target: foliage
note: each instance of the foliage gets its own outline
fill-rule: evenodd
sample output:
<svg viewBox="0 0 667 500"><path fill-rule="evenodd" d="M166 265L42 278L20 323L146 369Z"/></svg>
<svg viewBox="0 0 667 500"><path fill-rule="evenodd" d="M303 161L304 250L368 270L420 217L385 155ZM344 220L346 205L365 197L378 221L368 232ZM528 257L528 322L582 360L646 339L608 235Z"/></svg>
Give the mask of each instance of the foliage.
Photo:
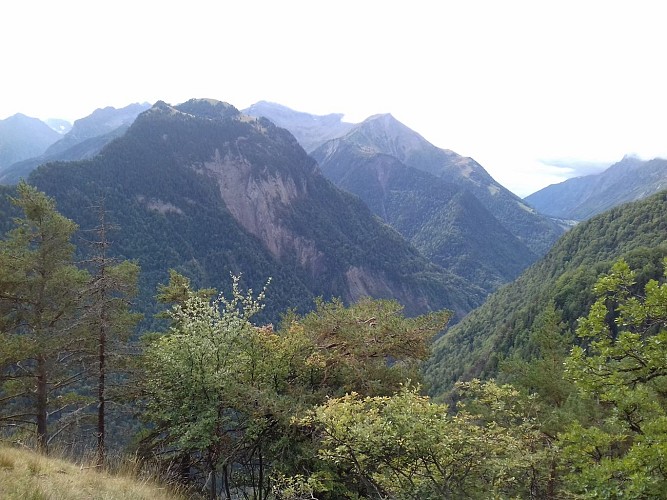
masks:
<svg viewBox="0 0 667 500"><path fill-rule="evenodd" d="M316 489L329 490L331 478L326 470L320 470L311 439L292 424L292 419L332 396L356 389L366 395L392 394L409 375L418 376L418 362L426 357L428 340L444 327L451 313L443 312L412 318L403 317L401 308L395 301L366 299L347 307L339 301L318 301L315 311L300 317L293 313L286 316L278 333L269 327L256 328L249 320L260 310L264 292L254 299L251 291L241 294L238 278L234 278L230 300L221 295L211 300L211 290L191 291L188 279L172 271L170 283L160 289L160 298L176 302L169 313L172 325L165 335L152 337L145 352L145 419L155 427L144 439L143 453L186 462L202 471L199 480L213 486L217 472L221 472L219 484L228 493L251 487L260 498L272 489L285 498Z"/></svg>
<svg viewBox="0 0 667 500"><path fill-rule="evenodd" d="M172 273L173 282L161 291L164 297L180 297L181 301L173 305L169 313L172 325L167 333L150 341L144 355L145 380L144 393L146 400L144 418L156 427L145 443L155 452L169 450L176 457L190 456L188 465L197 467L210 477L211 495L215 496L218 469L223 471L222 483L226 491L230 491L232 465L249 463L256 450L261 455L261 450L255 447L270 419L261 413L264 408L263 392L266 381L262 364L263 353L258 342L258 332L249 319L261 310L264 290L255 299L250 289L244 296L239 287L239 277L233 277L232 296L228 299L219 294L212 302L203 294L188 291L183 294L183 278ZM266 488L260 477L259 489Z"/></svg>
<svg viewBox="0 0 667 500"><path fill-rule="evenodd" d="M667 283L651 280L646 284L642 296L633 292L636 278L627 263L621 260L614 265L610 273L601 277L595 287L597 299L587 316L580 320L577 334L586 343L585 347L575 346L566 362L566 376L574 382L584 396L598 402L604 411L598 420L590 425L574 424L563 437L564 454L571 465L570 484L575 491L602 498L639 497L663 498L666 494L667 410L667 358L664 351L667 338ZM667 270L667 258L664 263Z"/></svg>
<svg viewBox="0 0 667 500"><path fill-rule="evenodd" d="M339 299L328 302L318 300L314 311L303 316L288 316L283 322L280 333L285 349L291 350L290 346L299 346L298 355L291 358L297 385L302 386L322 400L326 396L337 396L353 391L366 395L382 395L394 393L405 379L418 379L420 362L427 358L429 341L444 328L452 314L446 310L411 318L403 317L402 308L396 301L365 298L347 307Z"/></svg>
<svg viewBox="0 0 667 500"><path fill-rule="evenodd" d="M561 238L544 258L527 270L514 282L491 295L484 304L454 326L434 344L433 354L425 369L429 392L434 395L444 395L451 391L456 381L499 376L499 368L502 360L517 354L523 357L529 356L529 335L536 317L551 303L563 314L562 320L567 328L575 328L577 318L586 314L595 299L592 289L598 275L608 269L615 260L623 257L638 273L638 287L643 286L650 278L658 278L661 259L667 255L667 247L664 236L667 232L667 193L663 192L638 202L615 208L578 225Z"/></svg>
<svg viewBox="0 0 667 500"><path fill-rule="evenodd" d="M546 482L538 473L549 469L543 465L551 460L552 451L539 446L542 436L530 415L531 399L522 399L512 387L474 381L460 386L487 414L467 412L462 403L457 414L450 415L445 405L434 403L419 394L418 388L405 385L393 396L363 397L355 393L332 399L317 407L299 421L300 425L313 428L320 441L319 457L335 471L339 497L354 498L356 494L366 498L487 498L491 495L507 497L538 497L539 481Z"/></svg>
<svg viewBox="0 0 667 500"><path fill-rule="evenodd" d="M569 354L573 341L573 335L561 320L561 314L552 302L537 318L533 326L528 344L530 354L527 359L517 354L504 360L500 367L501 376L511 382L513 386L534 397L542 432L553 440L574 420L585 419L590 410L579 398L574 384L564 378L564 362Z"/></svg>
<svg viewBox="0 0 667 500"><path fill-rule="evenodd" d="M2 289L0 300L3 345L0 351L1 385L0 394L3 405L0 420L4 433L17 441L30 443L34 434L40 449L47 451L48 444L57 439L62 447L65 442L79 449L88 446L92 433L89 425L95 412L98 417L98 442L100 466L103 462L106 406L109 396L123 382L118 373L131 351L129 339L139 317L129 311L129 299L134 291L139 270L134 262L116 262L106 254L110 243L104 236L90 243L95 249L87 262L75 264L75 248L71 241L77 225L57 212L53 200L25 183L20 183L13 201L19 210L15 219L15 228L8 231L5 240L0 243L0 278ZM95 388L90 384L93 377L97 383L97 405L93 409Z"/></svg>

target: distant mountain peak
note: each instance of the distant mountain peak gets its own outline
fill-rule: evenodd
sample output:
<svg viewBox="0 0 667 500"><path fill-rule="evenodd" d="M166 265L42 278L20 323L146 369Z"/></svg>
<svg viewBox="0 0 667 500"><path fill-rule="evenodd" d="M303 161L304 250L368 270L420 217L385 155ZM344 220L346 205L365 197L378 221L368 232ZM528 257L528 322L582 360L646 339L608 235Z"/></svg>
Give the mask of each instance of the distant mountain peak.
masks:
<svg viewBox="0 0 667 500"><path fill-rule="evenodd" d="M3 170L14 163L42 154L46 149L60 138L59 134L50 128L47 124L40 120L21 113L16 114L0 121L0 176L4 174Z"/></svg>
<svg viewBox="0 0 667 500"><path fill-rule="evenodd" d="M15 184L20 178L27 178L30 173L41 164L51 161L65 161L89 158L99 153L103 147L117 137L123 134L140 113L152 107L147 103L135 103L119 109L109 106L97 109L87 116L76 120L63 136L46 123L33 119L48 135L48 143L43 147L37 149L26 155L15 156L0 173L0 183L7 184ZM14 133L21 128L15 125L11 127ZM0 120L0 142L2 135L2 125ZM34 138L37 133L33 130L31 134ZM68 123L60 120L61 125ZM0 158L0 168L3 163Z"/></svg>
<svg viewBox="0 0 667 500"><path fill-rule="evenodd" d="M136 118L140 113L150 108L150 104L146 103L134 103L127 106L120 108L109 106L97 109L87 116L79 119L75 121L70 131L66 134L61 139L46 150L45 154L48 156L54 156L62 153L76 145L90 139L103 136L123 127L128 127Z"/></svg>
<svg viewBox="0 0 667 500"><path fill-rule="evenodd" d="M385 113L379 114L372 115L361 122L358 126L359 127L377 126L386 128L387 131L392 131L398 133L407 133L418 136L426 141L421 135L408 127L396 118L390 113Z"/></svg>
<svg viewBox="0 0 667 500"><path fill-rule="evenodd" d="M317 115L296 111L282 105L266 101L260 101L243 110L244 114L259 118L263 117L268 119L279 127L287 129L292 133L304 150L310 153L329 140L343 136L355 125L342 121L344 115L340 113L333 113L325 115Z"/></svg>
<svg viewBox="0 0 667 500"><path fill-rule="evenodd" d="M18 121L27 120L36 120L36 118L30 117L24 114L19 112L5 119L5 122L10 123Z"/></svg>
<svg viewBox="0 0 667 500"><path fill-rule="evenodd" d="M419 149L437 149L419 134L408 127L388 113L373 115L354 127L341 139L356 144L362 151L371 148L376 152L390 154L404 162L409 155L411 151Z"/></svg>
<svg viewBox="0 0 667 500"><path fill-rule="evenodd" d="M331 113L324 115L316 115L304 112L294 110L281 104L269 101L261 100L247 108L244 112L252 116L265 116L273 121L273 117L279 116L285 119L297 117L308 121L338 123L342 121L344 113ZM275 124L281 126L279 122Z"/></svg>
<svg viewBox="0 0 667 500"><path fill-rule="evenodd" d="M371 116L351 129L347 134L322 145L310 154L319 162L322 172L336 182L340 182L337 176L352 175L351 169L355 167L362 169L367 163L377 156L379 162L384 154L393 157L405 168L411 168L431 175L464 189L470 190L486 209L496 216L505 229L521 241L536 255L543 254L563 231L545 217L535 213L516 196L496 182L481 165L472 159L434 145L390 114L386 113ZM374 190L369 187L359 196L373 195Z"/></svg>
<svg viewBox="0 0 667 500"><path fill-rule="evenodd" d="M370 116L363 121L365 122L376 121L383 121L388 123L392 123L393 122L402 125L391 113L382 113L378 114L375 114Z"/></svg>
<svg viewBox="0 0 667 500"><path fill-rule="evenodd" d="M63 135L70 131L72 127L72 123L66 120L57 118L50 118L44 121L50 128L62 135Z"/></svg>
<svg viewBox="0 0 667 500"><path fill-rule="evenodd" d="M161 100L160 101L155 102L152 107L148 110L144 112L144 115L149 115L162 113L166 114L170 114L183 113L169 104Z"/></svg>

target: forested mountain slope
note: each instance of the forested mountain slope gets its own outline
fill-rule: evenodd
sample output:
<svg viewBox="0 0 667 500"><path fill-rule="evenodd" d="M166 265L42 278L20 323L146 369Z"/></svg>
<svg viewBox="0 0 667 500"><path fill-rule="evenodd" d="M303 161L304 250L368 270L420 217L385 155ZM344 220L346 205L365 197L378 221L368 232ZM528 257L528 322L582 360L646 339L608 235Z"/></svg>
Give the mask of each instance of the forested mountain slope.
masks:
<svg viewBox="0 0 667 500"><path fill-rule="evenodd" d="M379 216L397 230L427 257L437 264L471 281L489 292L516 277L538 257L503 226L471 192L447 180L405 165L392 155L380 153L363 154L355 144L341 143L335 155L324 160L322 165L323 173L338 186L358 196Z"/></svg>
<svg viewBox="0 0 667 500"><path fill-rule="evenodd" d="M561 313L566 324L574 328L577 319L585 314L593 301L592 287L600 273L609 271L612 262L623 256L632 268L641 270L638 281L641 286L650 278L659 277L662 272L660 259L667 254L667 192L663 191L644 200L620 206L599 215L575 227L559 240L547 255L523 273L518 279L491 295L485 303L448 331L435 343L433 354L426 367L426 375L432 394L442 394L450 389L455 381L479 377L497 376L499 360L514 354L521 354L527 347L527 339L536 317L552 302Z"/></svg>
<svg viewBox="0 0 667 500"><path fill-rule="evenodd" d="M289 308L308 309L314 296L340 297L349 302L365 295L398 299L410 314L448 307L460 316L481 303L483 291L426 260L395 231L378 220L360 200L337 189L321 175L315 163L288 132L263 119L258 120L242 114L231 105L210 100L192 100L174 107L160 102L138 117L125 135L106 146L99 155L86 161L48 163L34 172L29 181L56 199L60 211L77 222L83 230L96 226L94 211L89 208L104 201L110 219L121 227L113 239L113 249L120 258L139 260L142 270L142 302L149 303L157 284L166 282L168 268L175 268L192 279L195 286L212 286L225 290L231 273L243 273L245 283L257 289L271 276L266 315L273 320Z"/></svg>
<svg viewBox="0 0 667 500"><path fill-rule="evenodd" d="M377 115L356 126L344 136L331 140L312 153L325 175L340 187L355 194L365 201L376 214L396 229L432 261L471 281L489 292L514 279L554 242L563 230L551 221L533 211L517 197L495 182L479 164L452 151L439 149L389 115Z"/></svg>
<svg viewBox="0 0 667 500"><path fill-rule="evenodd" d="M450 150L438 148L388 114L373 116L356 126L343 137L329 141L313 152L313 157L317 159L325 173L348 167L357 156L357 161L379 154L392 156L406 166L435 176L470 192L498 221L506 230L517 238L534 254L543 255L564 231L552 221L536 212L515 195L495 181L482 166L470 158L464 157Z"/></svg>
<svg viewBox="0 0 667 500"><path fill-rule="evenodd" d="M569 179L561 183L549 186L526 197L525 201L542 213L565 219L584 220L620 204L641 199L667 188L667 160L658 158L648 161L629 156L600 173Z"/></svg>

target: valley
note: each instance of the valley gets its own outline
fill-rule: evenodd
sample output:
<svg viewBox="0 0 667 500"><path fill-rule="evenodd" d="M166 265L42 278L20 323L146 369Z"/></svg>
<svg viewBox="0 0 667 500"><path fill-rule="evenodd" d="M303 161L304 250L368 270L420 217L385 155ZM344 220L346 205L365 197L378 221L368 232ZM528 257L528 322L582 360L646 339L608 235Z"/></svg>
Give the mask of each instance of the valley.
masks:
<svg viewBox="0 0 667 500"><path fill-rule="evenodd" d="M435 146L387 113L347 123L341 115L312 115L263 101L244 110L214 99L193 99L174 105L163 102L99 109L63 134L21 115L0 122L0 143L13 144L12 154L0 159L0 341L0 429L3 442L28 443L44 453L55 444L75 453L94 448L103 408L108 401L108 447L133 452L139 461L202 497L301 498L465 498L559 498L609 489L608 497L657 498L665 491L660 451L667 441L662 424L667 414L664 338L667 334L667 160L627 157L603 172L550 186L522 199L495 181L476 160ZM97 461L104 462L98 438Z"/></svg>

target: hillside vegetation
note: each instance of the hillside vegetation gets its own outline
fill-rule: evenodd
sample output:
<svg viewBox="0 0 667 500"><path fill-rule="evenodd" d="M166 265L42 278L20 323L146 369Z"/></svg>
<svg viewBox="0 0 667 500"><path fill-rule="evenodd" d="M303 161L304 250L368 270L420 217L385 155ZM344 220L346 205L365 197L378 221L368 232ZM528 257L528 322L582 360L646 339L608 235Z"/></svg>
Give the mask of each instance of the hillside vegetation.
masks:
<svg viewBox="0 0 667 500"><path fill-rule="evenodd" d="M564 322L571 328L576 327L576 320L586 312L593 302L592 288L599 275L610 267L612 262L620 258L626 259L633 269L640 269L639 284L661 274L661 258L667 254L667 192L662 192L644 200L615 208L577 226L559 240L545 257L527 270L515 281L491 295L485 303L452 328L435 343L433 355L426 366L426 376L433 394L442 394L452 388L455 381L496 376L500 360L526 350L530 331L537 316L552 302L562 314Z"/></svg>

